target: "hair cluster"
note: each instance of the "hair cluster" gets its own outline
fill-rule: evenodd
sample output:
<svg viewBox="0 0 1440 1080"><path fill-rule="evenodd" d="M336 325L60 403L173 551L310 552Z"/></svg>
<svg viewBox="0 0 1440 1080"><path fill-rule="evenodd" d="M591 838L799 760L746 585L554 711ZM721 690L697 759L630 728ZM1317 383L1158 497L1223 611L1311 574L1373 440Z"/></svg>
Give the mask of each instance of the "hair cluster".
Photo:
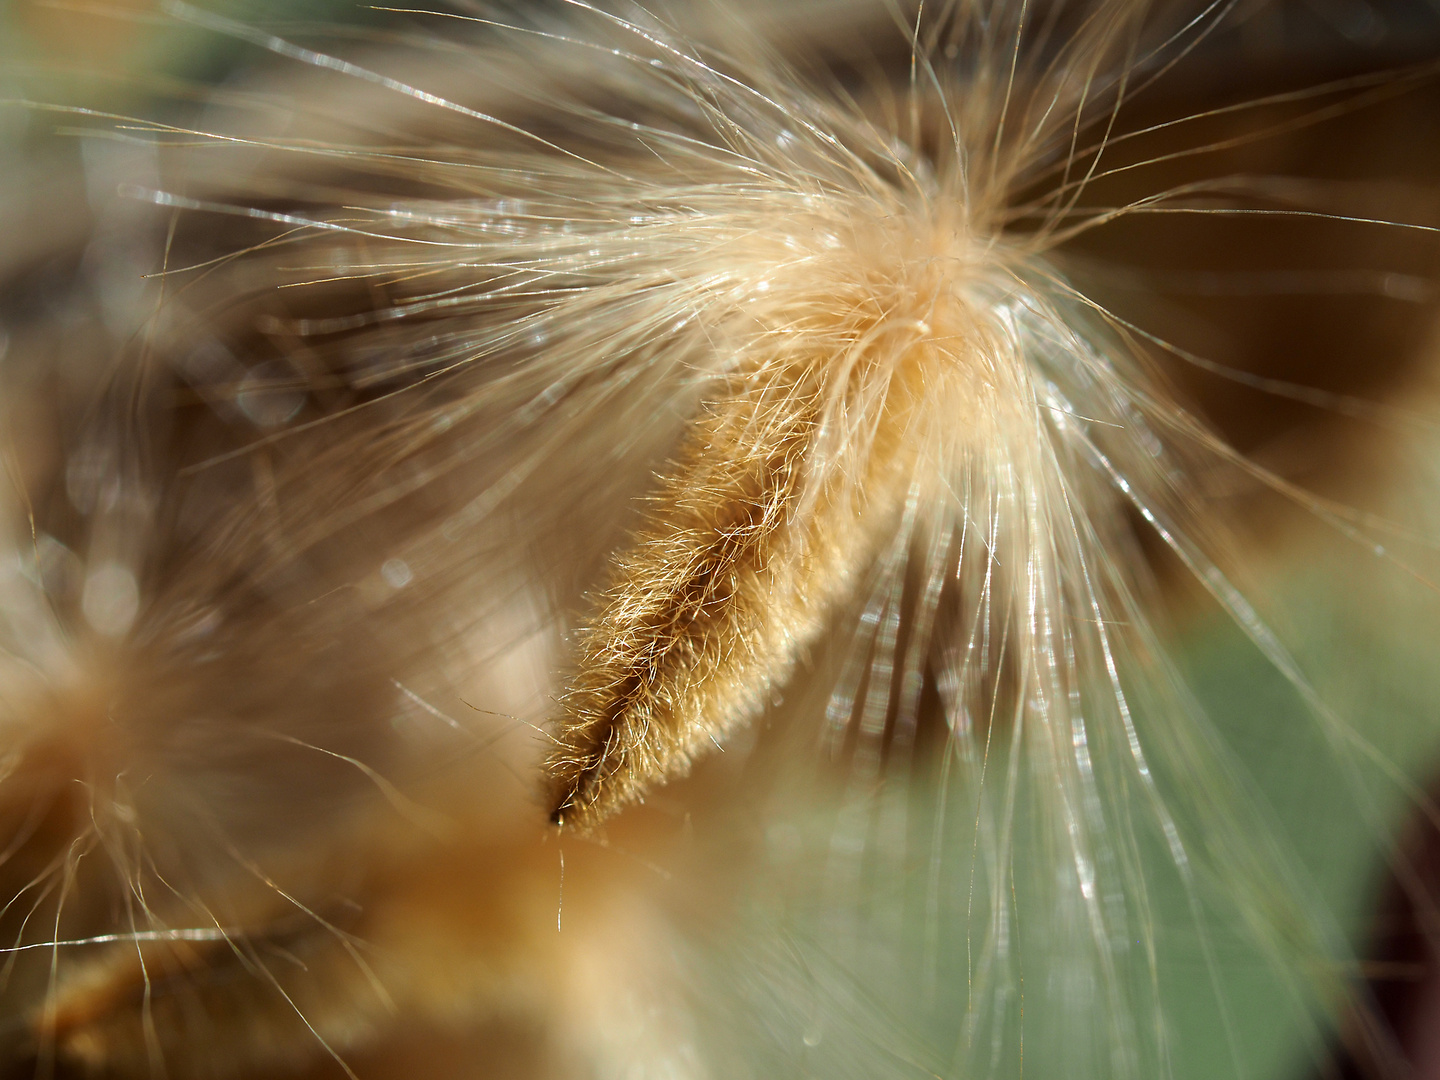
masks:
<svg viewBox="0 0 1440 1080"><path fill-rule="evenodd" d="M1399 1059L1353 978L1352 946L1271 821L1176 625L1226 625L1340 773L1372 839L1393 817L1357 762L1415 803L1420 765L1395 765L1342 717L1251 580L1288 581L1268 560L1296 509L1374 563L1425 582L1425 537L1326 483L1292 405L1372 425L1368 446L1422 446L1429 424L1355 381L1212 357L1194 340L1272 341L1287 287L1371 279L1359 271L1260 267L1236 237L1304 229L1347 266L1374 252L1328 241L1356 228L1431 244L1436 226L1370 210L1356 181L1260 177L1243 154L1300 159L1325 125L1392 108L1434 81L1433 57L1394 73L1378 58L1305 67L1302 90L1253 75L1295 6L1178 8L1132 0L820 2L777 14L741 4L552 3L383 13L383 28L276 25L171 0L155 21L225 57L223 81L136 76L87 96L53 79L3 107L27 118L36 176L12 186L36 203L34 256L5 250L0 597L0 1003L3 1067L44 1076L506 1075L549 1077L1253 1076L1269 1054L1323 1054L1337 1037L1381 1070ZM1188 339L1164 281L1261 303ZM1278 1006L1247 1027L1233 950L1255 956ZM1249 74L1239 98L1202 77L1230 63ZM1384 302L1424 289L1390 270ZM1271 403L1244 411L1235 386Z"/></svg>

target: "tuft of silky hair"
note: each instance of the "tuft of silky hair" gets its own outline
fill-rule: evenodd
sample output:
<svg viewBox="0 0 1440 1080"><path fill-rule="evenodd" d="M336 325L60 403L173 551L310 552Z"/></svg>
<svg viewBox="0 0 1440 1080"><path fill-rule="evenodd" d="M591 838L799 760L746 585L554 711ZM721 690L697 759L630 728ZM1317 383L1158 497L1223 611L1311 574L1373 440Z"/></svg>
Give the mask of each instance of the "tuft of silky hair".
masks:
<svg viewBox="0 0 1440 1080"><path fill-rule="evenodd" d="M33 161L79 159L14 186L46 206L55 234L6 259L11 333L0 376L7 487L0 499L0 968L5 1068L37 1076L1022 1077L1258 1076L1286 1048L1313 1064L1337 1038L1388 1078L1403 1056L1358 991L1346 929L1313 888L1203 704L1174 641L1188 605L1208 610L1301 706L1296 719L1350 779L1362 760L1418 804L1412 781L1346 724L1271 619L1236 506L1285 504L1421 582L1420 535L1233 446L1238 418L1207 418L1175 372L1202 373L1420 440L1429 422L1374 400L1231 367L1176 344L1112 302L1086 243L1130 221L1170 215L1219 231L1244 217L1422 235L1434 228L1252 176L1175 177L1175 162L1286 137L1428 85L1434 60L1146 122L1130 116L1197 57L1233 58L1260 16L1123 1L816 4L776 13L737 5L552 4L395 13L385 33L267 25L174 0L157 21L243 58L218 86L133 78L157 100L67 104L72 87L21 93L5 107L65 136L34 138ZM1257 1051L1231 998L1254 964L1294 1047ZM1388 815L1358 779L1348 795L1375 836Z"/></svg>

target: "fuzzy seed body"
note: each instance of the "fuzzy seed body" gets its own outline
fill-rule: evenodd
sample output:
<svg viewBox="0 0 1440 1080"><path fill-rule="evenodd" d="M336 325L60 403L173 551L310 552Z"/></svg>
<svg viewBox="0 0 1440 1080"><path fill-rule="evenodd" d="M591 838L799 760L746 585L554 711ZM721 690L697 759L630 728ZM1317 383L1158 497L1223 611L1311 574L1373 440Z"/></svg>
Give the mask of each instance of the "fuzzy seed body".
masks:
<svg viewBox="0 0 1440 1080"><path fill-rule="evenodd" d="M594 621L584 632L548 759L555 821L583 831L659 783L688 772L695 760L760 713L838 605L852 595L913 484L935 486L943 468L931 435L974 412L991 389L984 374L1005 360L984 352L978 319L965 297L968 254L956 230L914 213L852 231L849 248L817 254L788 281L762 264L750 271L764 282L760 301L738 317L739 357L650 501L644 524L615 560ZM832 287L811 293L817 277Z"/></svg>

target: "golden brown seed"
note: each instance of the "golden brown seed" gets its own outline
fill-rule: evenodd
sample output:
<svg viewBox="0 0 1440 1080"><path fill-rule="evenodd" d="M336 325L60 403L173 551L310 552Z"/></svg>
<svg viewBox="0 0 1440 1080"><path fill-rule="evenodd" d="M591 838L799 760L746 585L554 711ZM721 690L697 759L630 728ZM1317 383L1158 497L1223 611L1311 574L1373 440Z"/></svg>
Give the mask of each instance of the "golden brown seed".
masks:
<svg viewBox="0 0 1440 1080"><path fill-rule="evenodd" d="M828 356L811 353L754 363L731 379L727 394L710 404L653 502L653 508L631 546L614 559L612 584L602 597L600 613L584 635L549 759L553 821L587 830L659 782L685 774L705 750L758 713L822 626L827 611L853 589L913 475L914 439L908 439L926 370L934 378L934 342L914 335L915 321L843 311L834 318L851 347Z"/></svg>

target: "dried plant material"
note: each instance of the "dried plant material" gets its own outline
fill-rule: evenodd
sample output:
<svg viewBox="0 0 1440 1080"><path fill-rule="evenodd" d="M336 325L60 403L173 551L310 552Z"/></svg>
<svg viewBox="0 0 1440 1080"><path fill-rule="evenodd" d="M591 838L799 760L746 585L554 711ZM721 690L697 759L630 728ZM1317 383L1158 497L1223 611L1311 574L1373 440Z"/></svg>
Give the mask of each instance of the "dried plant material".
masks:
<svg viewBox="0 0 1440 1080"><path fill-rule="evenodd" d="M1354 726L1283 610L1303 545L1343 544L1377 613L1383 575L1429 583L1434 481L1400 514L1395 460L1434 441L1421 392L1398 406L1431 304L1440 154L1370 144L1432 114L1438 68L1377 41L1330 52L1286 30L1294 5L1181 9L1129 0L673 5L556 3L371 14L384 28L280 26L171 0L154 24L196 38L227 78L210 86L150 76L81 91L12 64L27 176L4 180L30 226L0 244L0 453L0 1010L8 1017L0 1073L129 1077L512 1076L543 1078L1255 1077L1287 1053L1324 1057L1342 1008L1356 1059L1385 1061L1380 1020L1355 1001L1334 898L1312 884L1303 838L1351 828L1379 845L1429 731L1386 744ZM1320 778L1329 815L1275 829L1256 790L1267 738L1283 774ZM1265 693L1204 667L1212 639L1263 672ZM1291 606L1337 633L1355 620L1316 611L1318 589Z"/></svg>
<svg viewBox="0 0 1440 1080"><path fill-rule="evenodd" d="M938 417L963 422L996 380L962 287L974 261L959 230L899 217L890 233L813 213L773 230L787 241L775 272L755 285L742 306L739 354L717 401L709 402L673 473L662 480L640 535L619 557L596 624L586 632L549 763L559 796L556 819L584 827L643 794L648 786L686 771L694 758L758 713L789 676L798 652L811 642L836 604L853 592L914 483L933 487ZM823 247L805 253L801 237L820 237Z"/></svg>

